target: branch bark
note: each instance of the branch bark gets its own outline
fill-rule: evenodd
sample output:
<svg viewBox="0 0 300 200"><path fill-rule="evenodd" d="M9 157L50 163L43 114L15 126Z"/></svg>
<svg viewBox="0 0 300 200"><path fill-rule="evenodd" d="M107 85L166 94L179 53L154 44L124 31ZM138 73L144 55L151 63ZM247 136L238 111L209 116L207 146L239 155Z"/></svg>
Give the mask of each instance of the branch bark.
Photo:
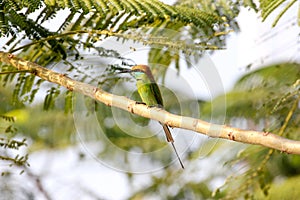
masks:
<svg viewBox="0 0 300 200"><path fill-rule="evenodd" d="M64 75L45 68L37 64L17 57L12 54L0 51L0 62L6 63L11 65L19 70L27 70L39 77L50 82L58 84L72 91L81 93L107 105L108 106L113 106L144 117L159 121L170 126L190 130L215 138L219 138L250 144L255 144L271 148L292 154L300 154L300 141L291 140L268 132L262 132L250 130L244 130L224 125L213 124L199 119L177 115L170 113L160 108L153 107L149 107L143 104L139 104L123 96L114 95L94 86L74 80Z"/></svg>

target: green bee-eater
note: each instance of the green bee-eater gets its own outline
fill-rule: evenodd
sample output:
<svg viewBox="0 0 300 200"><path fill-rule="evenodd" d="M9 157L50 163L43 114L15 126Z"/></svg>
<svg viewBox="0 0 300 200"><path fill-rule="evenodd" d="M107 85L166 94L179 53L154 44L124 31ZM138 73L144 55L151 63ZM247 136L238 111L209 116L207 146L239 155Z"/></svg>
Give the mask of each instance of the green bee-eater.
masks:
<svg viewBox="0 0 300 200"><path fill-rule="evenodd" d="M154 106L163 107L163 101L160 90L153 76L149 67L145 65L136 65L131 68L130 72L135 78L137 82L136 83L138 92L142 100L146 105L150 106ZM166 124L162 124L166 137L167 141L171 143L182 168L184 168L184 166L178 154L174 144L174 140L168 126Z"/></svg>

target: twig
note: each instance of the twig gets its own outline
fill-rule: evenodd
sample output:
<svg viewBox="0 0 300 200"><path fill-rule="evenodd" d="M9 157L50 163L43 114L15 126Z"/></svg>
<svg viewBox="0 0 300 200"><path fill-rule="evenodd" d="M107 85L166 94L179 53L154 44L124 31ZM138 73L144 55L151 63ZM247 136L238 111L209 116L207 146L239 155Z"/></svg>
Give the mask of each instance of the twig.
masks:
<svg viewBox="0 0 300 200"><path fill-rule="evenodd" d="M41 193L42 194L44 195L45 199L50 200L52 199L48 193L44 188L44 187L41 182L40 177L34 174L26 167L24 169L29 177L33 180L37 188Z"/></svg>

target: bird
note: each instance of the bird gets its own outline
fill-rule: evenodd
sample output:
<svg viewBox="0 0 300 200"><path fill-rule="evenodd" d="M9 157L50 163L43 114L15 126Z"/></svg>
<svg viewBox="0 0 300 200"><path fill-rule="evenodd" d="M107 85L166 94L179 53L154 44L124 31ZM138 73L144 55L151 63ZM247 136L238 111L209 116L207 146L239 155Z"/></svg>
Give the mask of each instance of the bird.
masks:
<svg viewBox="0 0 300 200"><path fill-rule="evenodd" d="M141 98L142 102L146 104L148 106L156 106L162 108L163 108L163 101L161 93L159 88L157 84L149 67L150 66L144 65L135 65L129 71L133 76L136 80L136 84L138 93ZM171 143L172 146L180 164L182 168L183 169L184 169L184 165L179 156L175 146L173 137L169 128L168 125L161 123L162 126L166 137L167 142Z"/></svg>

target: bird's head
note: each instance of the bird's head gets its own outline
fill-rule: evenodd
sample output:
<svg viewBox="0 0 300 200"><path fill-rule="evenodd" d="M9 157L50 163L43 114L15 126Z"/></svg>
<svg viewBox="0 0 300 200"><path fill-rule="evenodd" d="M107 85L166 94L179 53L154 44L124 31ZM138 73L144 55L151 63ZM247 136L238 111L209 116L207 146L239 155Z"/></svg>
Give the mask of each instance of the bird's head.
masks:
<svg viewBox="0 0 300 200"><path fill-rule="evenodd" d="M150 69L147 65L136 65L131 68L130 73L138 80L144 80L149 79L151 82L155 82L154 78Z"/></svg>

